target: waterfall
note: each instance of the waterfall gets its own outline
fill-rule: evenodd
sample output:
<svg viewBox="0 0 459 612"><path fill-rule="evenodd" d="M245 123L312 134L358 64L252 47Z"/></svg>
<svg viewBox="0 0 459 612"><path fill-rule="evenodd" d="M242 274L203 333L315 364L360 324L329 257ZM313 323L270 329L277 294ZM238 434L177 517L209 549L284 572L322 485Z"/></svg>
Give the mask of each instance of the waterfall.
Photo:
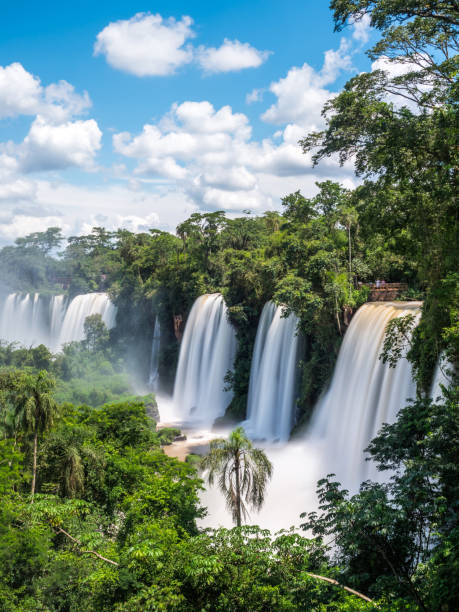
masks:
<svg viewBox="0 0 459 612"><path fill-rule="evenodd" d="M92 293L78 296L73 299L68 307L65 295L57 295L50 298L39 294L27 294L13 293L0 300L0 339L9 342L17 342L28 347L43 343L53 351L59 350L64 343L84 339L84 321L87 316L99 313L109 329L115 326L116 308L105 293Z"/></svg>
<svg viewBox="0 0 459 612"><path fill-rule="evenodd" d="M6 297L1 311L0 320L0 339L10 342L17 342L27 346L35 346L42 343L47 344L49 339L47 323L47 314L46 303L38 293L32 294L26 294L12 293Z"/></svg>
<svg viewBox="0 0 459 612"><path fill-rule="evenodd" d="M282 317L283 306L277 306L272 302L267 302L263 309L257 332L251 368L247 410L247 419L243 424L248 435L254 439L287 441L295 420L295 400L297 365L298 337L296 333L298 320L292 312L286 319Z"/></svg>
<svg viewBox="0 0 459 612"><path fill-rule="evenodd" d="M232 368L235 354L236 344L235 331L227 319L227 309L222 296L218 294L207 294L198 298L193 305L187 321L181 345L178 366L175 380L173 401L176 410L182 419L211 425L216 418L223 415L232 397L229 391L224 391L224 376Z"/></svg>
<svg viewBox="0 0 459 612"><path fill-rule="evenodd" d="M116 316L116 308L106 293L91 293L76 296L70 303L66 311L59 336L58 348L71 341L80 341L84 339L84 324L86 317L96 314L100 314L104 322L108 328L114 327Z"/></svg>
<svg viewBox="0 0 459 612"><path fill-rule="evenodd" d="M153 391L157 391L159 382L159 355L161 332L160 327L160 323L158 318L156 315L153 334L151 355L150 368L149 380L148 385Z"/></svg>
<svg viewBox="0 0 459 612"><path fill-rule="evenodd" d="M58 347L58 341L64 318L66 309L66 300L64 295L58 295L51 298L49 306L49 343L52 350L56 350Z"/></svg>
<svg viewBox="0 0 459 612"><path fill-rule="evenodd" d="M336 473L338 478L346 487L355 490L363 479L376 477L374 465L364 461L363 450L377 433L383 423L391 423L395 421L398 411L406 405L406 399L415 396L415 384L413 380L411 366L405 358L400 359L394 369L379 359L382 350L386 326L390 320L409 314L420 316L420 302L376 302L363 305L354 316L342 344L330 387L316 407L307 436L308 443L318 443L322 445L322 471Z"/></svg>

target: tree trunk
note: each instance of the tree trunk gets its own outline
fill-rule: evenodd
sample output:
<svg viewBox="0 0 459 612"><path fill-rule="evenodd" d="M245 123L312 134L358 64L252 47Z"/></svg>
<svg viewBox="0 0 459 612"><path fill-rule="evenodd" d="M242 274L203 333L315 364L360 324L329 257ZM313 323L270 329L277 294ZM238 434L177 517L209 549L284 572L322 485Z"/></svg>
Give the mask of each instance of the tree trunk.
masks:
<svg viewBox="0 0 459 612"><path fill-rule="evenodd" d="M35 493L36 483L37 461L37 456L38 436L36 431L34 435L33 458L33 470L31 488L32 501L33 501L33 497Z"/></svg>
<svg viewBox="0 0 459 612"><path fill-rule="evenodd" d="M239 461L239 453L237 453L235 461L236 479L236 521L237 527L241 527L241 502L240 481L240 477L239 470L240 466Z"/></svg>

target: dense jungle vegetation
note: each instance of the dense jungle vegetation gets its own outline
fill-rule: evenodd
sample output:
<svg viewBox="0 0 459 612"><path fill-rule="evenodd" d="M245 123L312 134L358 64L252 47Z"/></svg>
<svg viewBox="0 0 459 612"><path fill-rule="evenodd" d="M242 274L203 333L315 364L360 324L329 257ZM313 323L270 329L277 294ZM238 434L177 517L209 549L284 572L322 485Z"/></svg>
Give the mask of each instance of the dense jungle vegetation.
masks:
<svg viewBox="0 0 459 612"><path fill-rule="evenodd" d="M0 251L2 290L56 294L65 286L69 296L96 290L108 291L118 308L117 326L110 332L96 319L82 343L72 343L56 356L43 347L24 348L3 343L0 347L0 611L143 610L457 610L459 599L459 417L458 389L455 380L439 402L428 398L433 372L441 354L456 367L459 363L459 208L457 204L457 90L459 6L455 0L331 0L337 30L367 15L381 36L368 55L404 70L366 72L352 78L324 109L325 131L306 135L299 145L318 162L329 155L354 164L361 182L353 191L327 180L317 184L317 195L308 199L298 192L285 196L282 211L228 218L223 212L195 213L177 227L176 235L154 229L140 234L96 228L88 235L65 239L57 227L23 237ZM135 371L140 381L147 378L154 317L159 316L163 332L160 361L161 381L171 389L178 350L173 317L185 319L195 298L206 292L222 292L239 339L234 371L226 378L235 395L228 414L236 420L244 417L251 357L258 319L265 301L273 299L298 315L303 344L298 419L306 421L320 392L327 386L351 314L368 299L368 284L378 278L408 285L402 299L423 300L421 322L414 330L407 357L413 362L419 392L393 425L385 425L367 450L372 461L393 475L386 484L364 482L359 493L350 497L330 475L319 482L320 513L303 515L305 535L287 531L273 536L255 526L200 532L195 521L205 513L197 498L202 482L194 466L165 456L161 431L156 431L154 397L135 397L128 374ZM397 359L400 336L410 327L409 319L390 328L385 358ZM327 576L374 599L370 603L314 576Z"/></svg>

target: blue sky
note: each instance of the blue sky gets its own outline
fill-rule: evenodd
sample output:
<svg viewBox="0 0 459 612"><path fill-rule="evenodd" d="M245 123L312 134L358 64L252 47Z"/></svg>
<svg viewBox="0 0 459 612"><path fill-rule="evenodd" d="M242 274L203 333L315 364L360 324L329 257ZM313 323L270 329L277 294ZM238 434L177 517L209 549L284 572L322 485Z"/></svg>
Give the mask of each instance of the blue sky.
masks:
<svg viewBox="0 0 459 612"><path fill-rule="evenodd" d="M321 128L320 108L325 100L339 90L351 75L371 67L364 53L373 36L365 23L341 33L333 33L332 15L325 2L299 1L166 2L86 1L66 3L19 1L2 7L0 46L0 243L50 225L60 225L67 234L87 232L94 223L140 231L153 226L171 230L192 211L221 209L235 215L248 208L256 213L279 208L281 196L300 188L306 194L314 193L314 182L329 177L352 185L352 167L340 169L333 159L314 171L299 150L296 140L309 130Z"/></svg>

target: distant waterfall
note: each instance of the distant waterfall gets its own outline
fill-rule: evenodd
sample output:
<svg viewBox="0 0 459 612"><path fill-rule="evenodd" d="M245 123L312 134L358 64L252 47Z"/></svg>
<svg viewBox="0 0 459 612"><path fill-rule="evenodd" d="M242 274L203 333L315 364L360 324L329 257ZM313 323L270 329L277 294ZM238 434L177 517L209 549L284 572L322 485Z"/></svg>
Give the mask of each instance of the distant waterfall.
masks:
<svg viewBox="0 0 459 612"><path fill-rule="evenodd" d="M49 308L49 336L50 338L49 343L52 350L56 350L58 346L59 337L66 310L66 299L64 295L59 295L51 297Z"/></svg>
<svg viewBox="0 0 459 612"><path fill-rule="evenodd" d="M157 391L158 387L159 379L159 354L161 334L160 323L158 318L156 315L153 334L151 355L150 368L149 380L148 385L153 391Z"/></svg>
<svg viewBox="0 0 459 612"><path fill-rule="evenodd" d="M309 442L323 444L323 474L329 472L336 473L339 480L348 487L354 490L363 479L377 476L372 465L364 461L363 450L377 433L383 423L393 423L400 409L406 405L406 399L415 397L415 384L412 378L411 364L403 357L394 369L379 359L382 349L387 323L394 318L410 314L419 315L421 303L374 302L363 305L354 316L342 344L330 387L316 407L307 436Z"/></svg>
<svg viewBox="0 0 459 612"><path fill-rule="evenodd" d="M72 300L67 308L60 332L58 346L74 341L80 341L84 339L84 324L86 317L96 314L100 314L104 322L108 328L114 327L116 316L116 308L106 293L88 293L90 294L78 295Z"/></svg>
<svg viewBox="0 0 459 612"><path fill-rule="evenodd" d="M243 424L250 438L257 439L287 441L295 420L295 399L297 366L298 338L297 331L298 318L292 313L286 318L282 318L282 306L277 306L272 302L267 302L264 306L258 327L251 367L247 413L247 420Z"/></svg>
<svg viewBox="0 0 459 612"><path fill-rule="evenodd" d="M10 342L17 342L27 346L35 346L41 343L49 344L48 321L46 303L38 293L32 294L26 294L14 293L7 296L3 304L0 317L0 339Z"/></svg>
<svg viewBox="0 0 459 612"><path fill-rule="evenodd" d="M227 319L227 309L222 296L218 294L206 294L196 300L189 315L182 340L174 388L173 402L176 410L183 420L189 420L209 425L218 417L223 415L232 397L230 393L224 390L224 376L232 368L235 355L236 341L234 329Z"/></svg>
<svg viewBox="0 0 459 612"><path fill-rule="evenodd" d="M63 343L83 339L84 333L83 329L86 316L97 313L101 314L106 325L110 328L115 325L116 308L105 293L93 293L78 296L72 300L67 309L67 300L64 295L50 296L38 294L29 294L12 293L0 299L0 339L9 342L16 342L27 347L44 344L54 351L58 350Z"/></svg>

